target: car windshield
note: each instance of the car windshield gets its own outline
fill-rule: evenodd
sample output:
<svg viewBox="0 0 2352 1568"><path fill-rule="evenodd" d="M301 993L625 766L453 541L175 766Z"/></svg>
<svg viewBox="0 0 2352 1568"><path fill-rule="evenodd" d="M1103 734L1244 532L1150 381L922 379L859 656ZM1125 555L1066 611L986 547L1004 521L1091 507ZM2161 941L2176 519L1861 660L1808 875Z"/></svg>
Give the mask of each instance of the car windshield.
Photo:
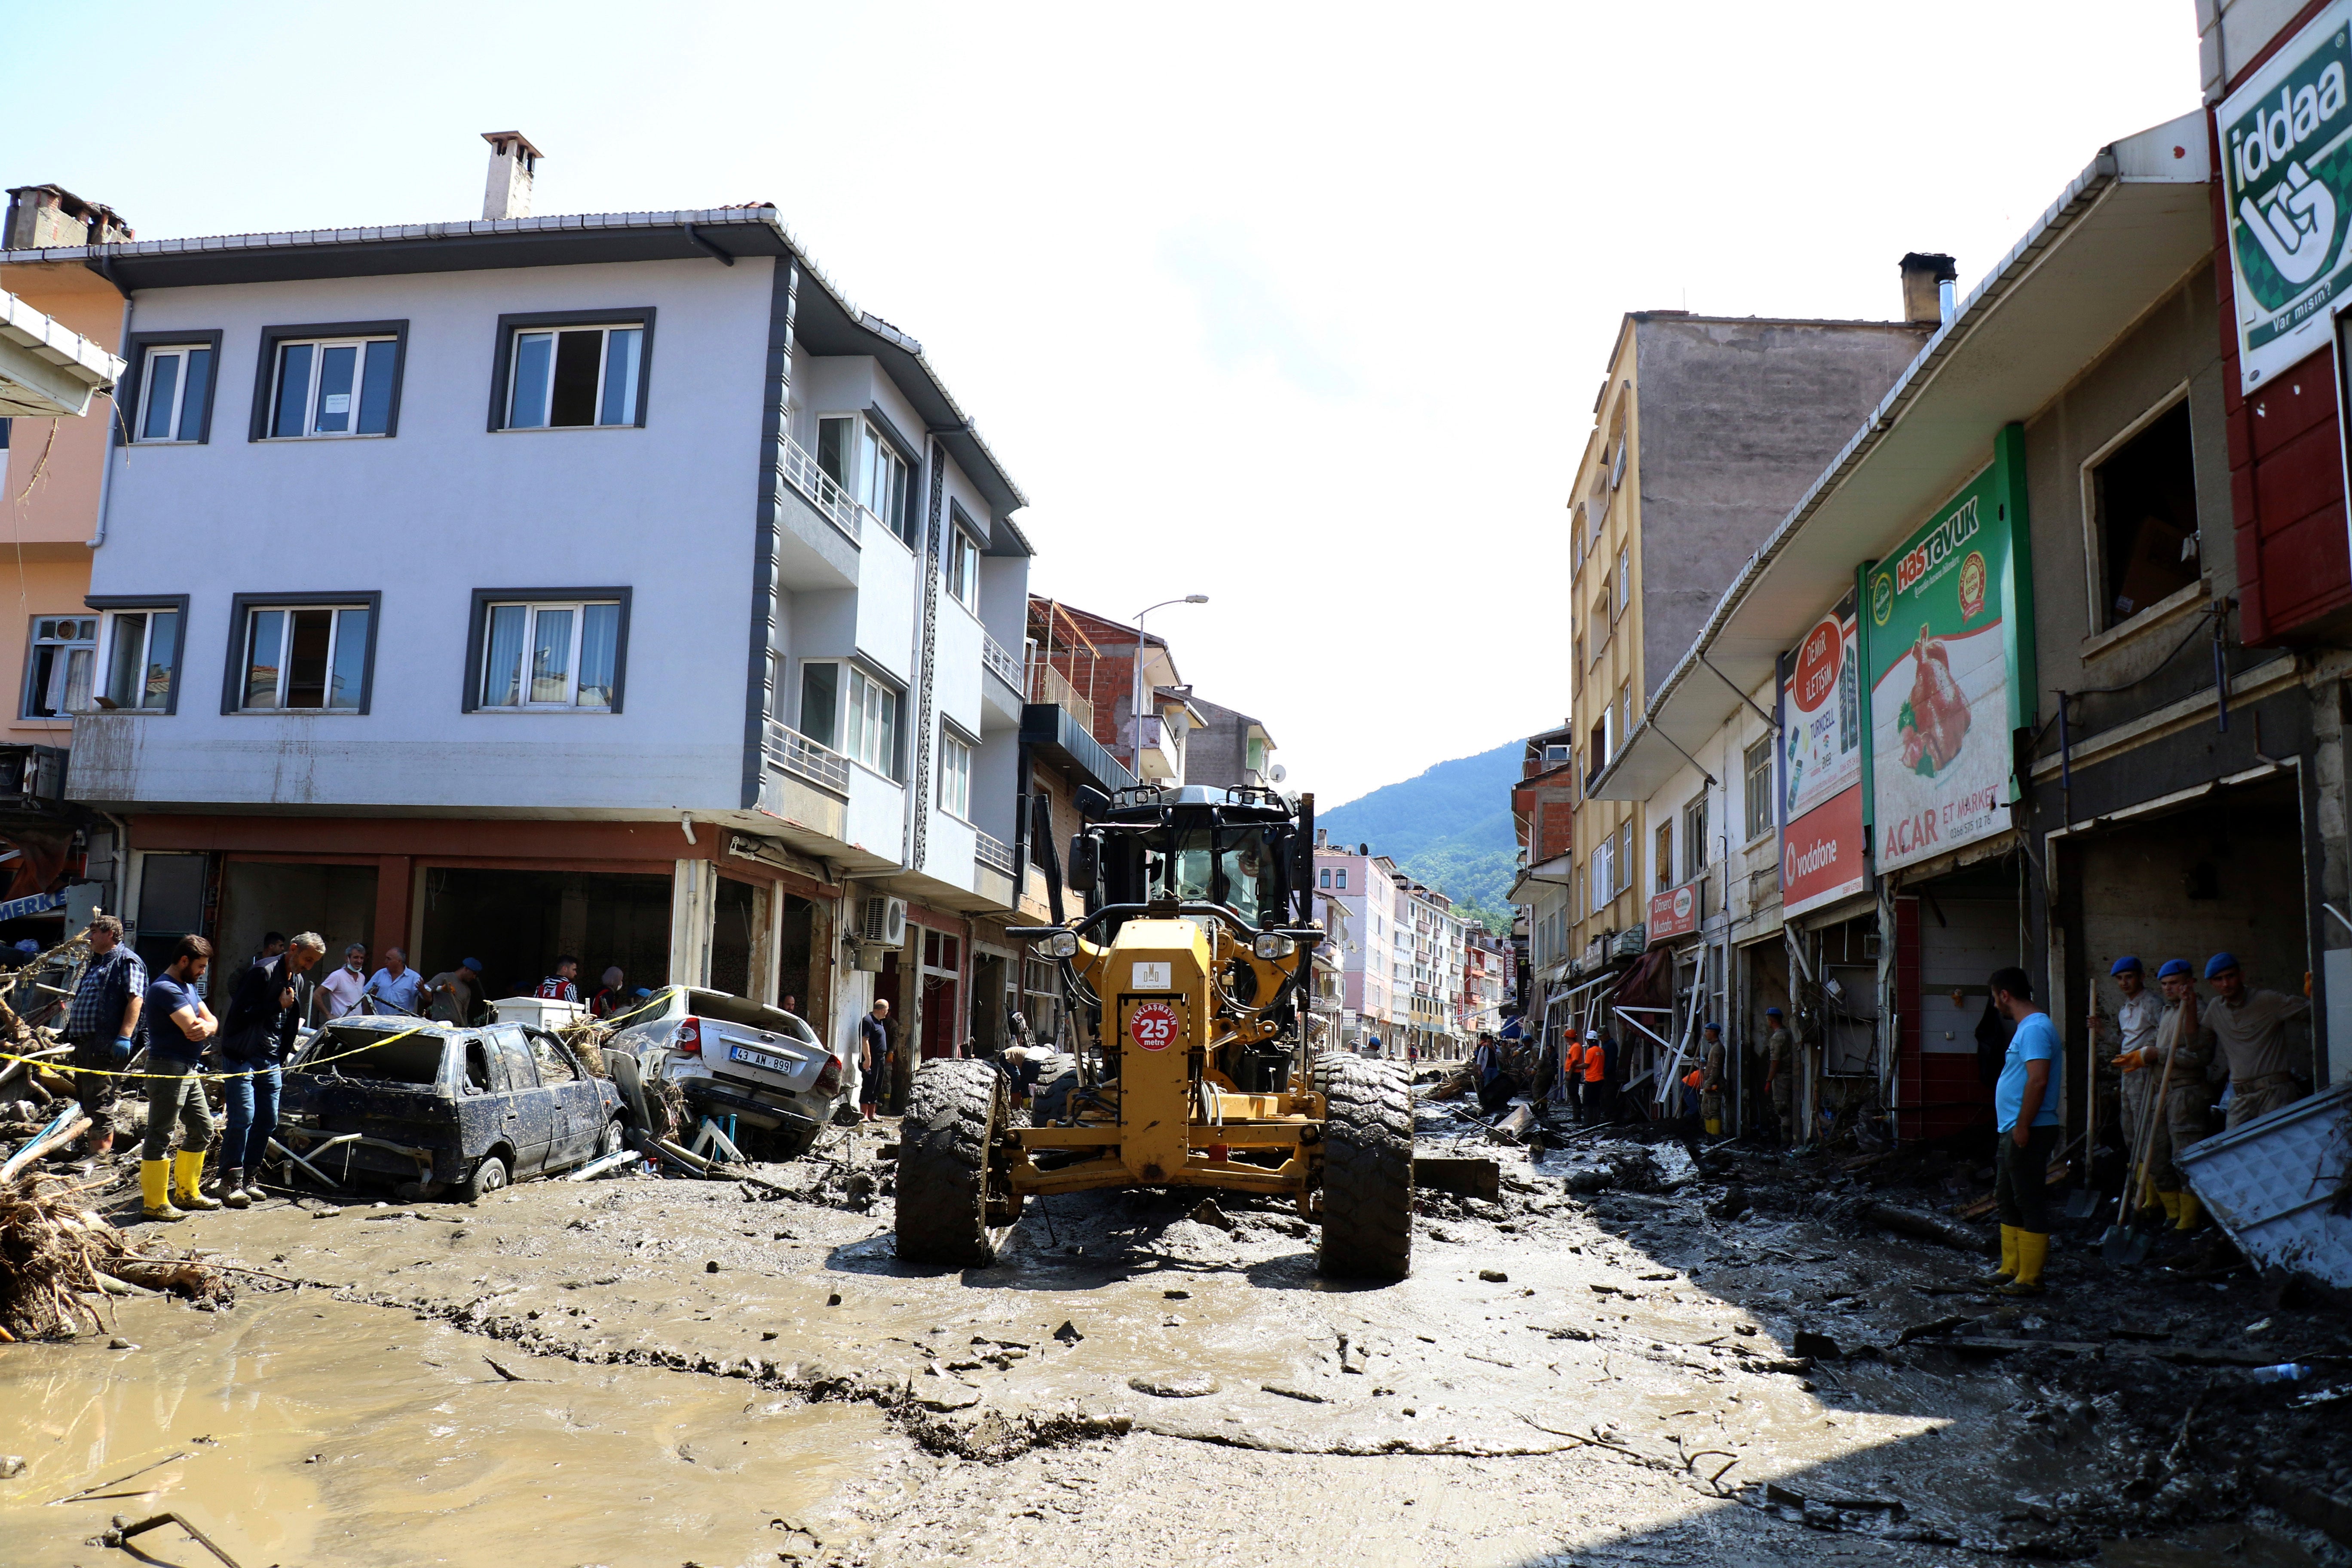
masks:
<svg viewBox="0 0 2352 1568"><path fill-rule="evenodd" d="M446 1039L438 1034L405 1032L389 1037L382 1030L344 1029L331 1026L320 1032L294 1070L306 1073L425 1086L438 1083Z"/></svg>
<svg viewBox="0 0 2352 1568"><path fill-rule="evenodd" d="M1272 893L1265 881L1272 866L1263 829L1229 829L1216 837L1220 844L1213 847L1212 830L1172 830L1157 841L1148 861L1151 897L1191 902L1220 902L1229 905L1250 925L1257 924Z"/></svg>

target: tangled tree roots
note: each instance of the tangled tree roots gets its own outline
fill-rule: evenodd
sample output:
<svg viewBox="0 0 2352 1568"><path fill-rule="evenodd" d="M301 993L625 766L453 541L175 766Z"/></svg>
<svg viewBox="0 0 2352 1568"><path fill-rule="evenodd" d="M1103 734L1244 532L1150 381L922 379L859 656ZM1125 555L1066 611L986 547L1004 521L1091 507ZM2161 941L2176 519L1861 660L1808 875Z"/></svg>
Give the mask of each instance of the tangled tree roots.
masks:
<svg viewBox="0 0 2352 1568"><path fill-rule="evenodd" d="M134 1253L122 1233L83 1205L84 1195L100 1184L80 1182L32 1168L0 1184L0 1329L16 1339L35 1339L108 1327L93 1298L103 1300L100 1274L146 1290L168 1290L193 1300L226 1300L230 1293L221 1273L194 1259Z"/></svg>

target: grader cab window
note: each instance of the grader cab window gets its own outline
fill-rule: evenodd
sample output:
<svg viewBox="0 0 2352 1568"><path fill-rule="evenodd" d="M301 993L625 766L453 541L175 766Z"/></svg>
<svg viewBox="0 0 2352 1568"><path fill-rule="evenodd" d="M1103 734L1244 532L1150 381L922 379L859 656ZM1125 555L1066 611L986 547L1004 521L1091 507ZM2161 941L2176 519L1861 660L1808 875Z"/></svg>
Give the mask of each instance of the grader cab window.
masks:
<svg viewBox="0 0 2352 1568"><path fill-rule="evenodd" d="M1150 898L1190 901L1229 904L1251 926L1260 923L1262 912L1276 907L1280 889L1273 881L1276 854L1262 830L1227 828L1219 834L1204 827L1193 829L1170 829L1164 836L1155 834L1146 855Z"/></svg>

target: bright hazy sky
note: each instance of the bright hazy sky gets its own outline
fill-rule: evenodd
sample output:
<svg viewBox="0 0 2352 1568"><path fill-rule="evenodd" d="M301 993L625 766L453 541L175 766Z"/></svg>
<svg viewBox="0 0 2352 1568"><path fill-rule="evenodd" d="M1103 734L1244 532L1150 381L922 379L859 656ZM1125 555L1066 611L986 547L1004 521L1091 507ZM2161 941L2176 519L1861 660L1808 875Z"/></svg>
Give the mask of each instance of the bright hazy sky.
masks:
<svg viewBox="0 0 2352 1568"><path fill-rule="evenodd" d="M1954 253L1965 292L2107 142L2197 107L2192 0L1983 0L1969 6L1860 3L1477 5L562 5L16 6L11 54L41 62L45 110L14 115L0 167L5 184L52 181L118 207L143 237L478 216L488 130L520 128L541 148L540 214L768 202L853 301L915 334L1028 495L1034 588L1115 617L1191 591L1213 599L1152 617L1202 695L1265 720L1297 786L1332 804L1557 721L1566 710L1563 504L1620 313L1630 309L1884 319L1897 311L1896 258L1910 248Z"/></svg>

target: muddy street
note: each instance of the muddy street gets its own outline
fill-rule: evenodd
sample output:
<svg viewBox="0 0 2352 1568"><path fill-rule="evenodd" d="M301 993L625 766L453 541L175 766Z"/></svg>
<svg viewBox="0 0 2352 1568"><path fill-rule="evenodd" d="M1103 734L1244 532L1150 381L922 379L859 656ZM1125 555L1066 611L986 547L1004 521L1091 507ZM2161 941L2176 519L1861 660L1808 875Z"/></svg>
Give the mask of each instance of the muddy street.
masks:
<svg viewBox="0 0 2352 1568"><path fill-rule="evenodd" d="M1980 1258L1854 1226L1850 1176L1613 1140L1542 1153L1497 1148L1455 1110L1423 1105L1421 1154L1500 1154L1496 1201L1422 1194L1412 1278L1391 1287L1339 1287L1317 1276L1310 1228L1272 1202L1152 1194L1066 1194L1033 1203L990 1269L911 1268L893 1253L887 1123L837 1138L845 1168L813 1159L764 1171L808 1200L746 1183L620 1179L524 1184L474 1205L346 1203L288 1194L175 1226L171 1240L245 1268L233 1305L121 1302L110 1332L11 1350L0 1368L18 1469L0 1485L0 1531L38 1562L101 1562L108 1520L179 1510L242 1563L512 1563L519 1532L537 1562L614 1564L1140 1561L1167 1552L1236 1563L1278 1549L1369 1563L1963 1561L2000 1553L2161 1563L2347 1561L2339 1547L2248 1495L2250 1467L2219 1426L2286 1440L2314 1387L2249 1384L2248 1356L2310 1362L2347 1348L2326 1313L2263 1303L2255 1280L2111 1282L2075 1260L2051 1298L2022 1305L1975 1294ZM164 1562L199 1559L169 1528L140 1539Z"/></svg>

